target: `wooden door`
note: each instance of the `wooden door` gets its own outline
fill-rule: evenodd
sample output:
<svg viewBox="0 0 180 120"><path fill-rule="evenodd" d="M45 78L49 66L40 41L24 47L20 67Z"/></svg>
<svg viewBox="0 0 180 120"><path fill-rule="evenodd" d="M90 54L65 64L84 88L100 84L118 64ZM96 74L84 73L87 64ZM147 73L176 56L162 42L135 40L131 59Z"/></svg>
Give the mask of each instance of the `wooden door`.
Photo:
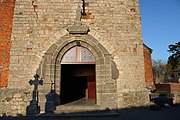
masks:
<svg viewBox="0 0 180 120"><path fill-rule="evenodd" d="M88 77L88 84L87 82L88 86L87 84L88 88L88 100L95 102L96 100L96 87L95 76L90 76L92 77Z"/></svg>

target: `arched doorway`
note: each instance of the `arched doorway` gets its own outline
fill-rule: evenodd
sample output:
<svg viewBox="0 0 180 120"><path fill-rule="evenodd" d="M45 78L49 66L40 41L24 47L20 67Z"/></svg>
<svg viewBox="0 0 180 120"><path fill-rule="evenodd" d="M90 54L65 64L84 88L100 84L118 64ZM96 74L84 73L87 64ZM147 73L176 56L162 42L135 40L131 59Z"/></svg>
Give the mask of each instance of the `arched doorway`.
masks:
<svg viewBox="0 0 180 120"><path fill-rule="evenodd" d="M95 104L96 102L96 87L95 63L95 59L91 52L87 49L83 47L77 46L75 46L67 51L63 56L62 60L61 61L61 75L60 98L60 104L65 104L69 103L82 104L91 103Z"/></svg>
<svg viewBox="0 0 180 120"><path fill-rule="evenodd" d="M62 77L63 79L62 73L66 73L68 77L69 76L68 71L72 69L75 65L79 66L77 67L83 69L83 65L88 67L89 70L91 68L87 66L93 64L94 66L94 74L95 74L94 78L95 78L92 83L95 89L94 90L96 92L92 92L92 96L95 95L94 100L92 106L98 106L102 108L106 108L110 106L114 108L118 107L117 106L117 83L116 79L112 79L114 75L112 77L112 74L114 70L112 67L112 59L111 54L107 51L105 47L94 38L90 35L87 35L83 37L81 36L67 36L63 37L57 42L50 47L45 54L44 59L41 66L42 76L44 80L44 84L41 91L42 91L40 95L40 99L44 99L45 95L47 95L49 91L54 91L55 93L58 97L53 98L56 104L57 109L59 109L58 105L60 105L62 109L64 103L62 102L64 97L60 94L63 93L63 85L61 85L61 82L63 82ZM86 52L91 54L87 56L91 56L93 58L93 62L91 61L86 61L91 59L84 59L87 58L89 57L84 57L83 62L82 60L78 62L77 59L72 59L77 61L75 62L67 60L65 61L63 60L70 50L75 48L77 47L81 47L81 49L86 49L84 50L89 52ZM89 95L86 94L86 98L89 97L86 101L90 100L91 93L87 94ZM90 86L85 90L93 91ZM44 101L43 101L39 103L41 104L42 107L45 103ZM64 95L68 97L68 94ZM92 105L88 104L88 107ZM69 87L67 83L67 88ZM82 56L78 59L82 58ZM68 65L70 66L72 67L68 67ZM42 109L43 111L43 106Z"/></svg>

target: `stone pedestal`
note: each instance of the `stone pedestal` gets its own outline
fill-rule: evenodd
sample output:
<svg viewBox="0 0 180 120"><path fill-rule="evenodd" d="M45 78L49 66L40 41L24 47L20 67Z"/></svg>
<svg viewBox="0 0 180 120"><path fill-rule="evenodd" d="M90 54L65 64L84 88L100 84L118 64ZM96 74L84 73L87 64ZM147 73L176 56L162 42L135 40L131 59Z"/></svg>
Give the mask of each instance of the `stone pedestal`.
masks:
<svg viewBox="0 0 180 120"><path fill-rule="evenodd" d="M29 107L28 105L26 112L27 110L27 115L31 115L34 116L40 113L40 106L38 106L38 104L36 100L32 100L30 103Z"/></svg>

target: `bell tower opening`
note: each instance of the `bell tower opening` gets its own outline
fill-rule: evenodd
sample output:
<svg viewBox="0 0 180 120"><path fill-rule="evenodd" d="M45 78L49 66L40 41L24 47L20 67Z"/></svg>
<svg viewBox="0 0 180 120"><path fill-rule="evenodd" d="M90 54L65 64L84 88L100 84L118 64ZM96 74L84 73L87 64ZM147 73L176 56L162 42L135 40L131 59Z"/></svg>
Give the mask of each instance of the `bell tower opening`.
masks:
<svg viewBox="0 0 180 120"><path fill-rule="evenodd" d="M84 48L85 47L76 46L67 51L64 55L61 62L61 71L60 98L60 104L95 104L96 102L96 86L95 67L95 60L92 54L88 49Z"/></svg>

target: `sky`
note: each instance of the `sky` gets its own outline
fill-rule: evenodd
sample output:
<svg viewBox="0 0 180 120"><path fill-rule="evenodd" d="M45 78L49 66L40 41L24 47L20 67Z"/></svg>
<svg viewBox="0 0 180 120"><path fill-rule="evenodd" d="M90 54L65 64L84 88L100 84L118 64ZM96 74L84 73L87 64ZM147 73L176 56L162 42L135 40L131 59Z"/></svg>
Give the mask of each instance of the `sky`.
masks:
<svg viewBox="0 0 180 120"><path fill-rule="evenodd" d="M168 47L168 45L178 43L176 42L180 41L180 0L139 0L141 17L142 27L142 34L144 43L153 50L152 57L153 60L158 60L158 59L166 61L171 54L168 51L167 53Z"/></svg>

